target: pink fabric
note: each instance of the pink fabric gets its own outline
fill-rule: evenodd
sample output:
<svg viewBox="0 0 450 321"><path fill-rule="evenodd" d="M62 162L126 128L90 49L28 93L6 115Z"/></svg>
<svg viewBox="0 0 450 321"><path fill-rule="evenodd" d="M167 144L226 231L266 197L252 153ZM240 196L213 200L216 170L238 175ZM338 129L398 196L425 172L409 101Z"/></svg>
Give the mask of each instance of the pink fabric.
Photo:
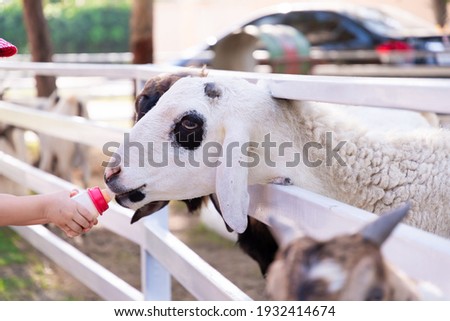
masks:
<svg viewBox="0 0 450 321"><path fill-rule="evenodd" d="M13 45L5 40L1 38L0 39L0 57L8 57L12 56L18 52L17 48Z"/></svg>

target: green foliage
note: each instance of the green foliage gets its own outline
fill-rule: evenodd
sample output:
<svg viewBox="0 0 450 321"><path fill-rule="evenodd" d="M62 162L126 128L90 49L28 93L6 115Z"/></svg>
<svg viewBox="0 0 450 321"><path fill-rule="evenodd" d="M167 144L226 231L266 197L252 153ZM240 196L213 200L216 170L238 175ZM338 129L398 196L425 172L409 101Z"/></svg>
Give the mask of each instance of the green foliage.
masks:
<svg viewBox="0 0 450 321"><path fill-rule="evenodd" d="M79 6L70 5L72 1L58 1L54 0L46 3L44 11L47 19L54 49L54 53L99 52L124 52L129 51L129 28L130 8L127 1L122 0L110 1L86 1L87 5ZM22 8L20 3L13 2L6 6L0 7L0 36L15 44L19 49L20 54L28 52L26 32L22 16Z"/></svg>
<svg viewBox="0 0 450 321"><path fill-rule="evenodd" d="M20 264L25 262L26 258L23 253L16 244L18 242L19 236L9 229L10 228L3 227L0 230L0 267L5 266L11 264Z"/></svg>
<svg viewBox="0 0 450 321"><path fill-rule="evenodd" d="M21 48L27 48L27 40L24 23L23 22L21 5L16 3L12 4L7 6L0 7L0 37L5 39L13 43L18 47L20 52L22 51Z"/></svg>
<svg viewBox="0 0 450 321"><path fill-rule="evenodd" d="M77 297L71 296L66 296L65 292L60 290L60 286L48 272L48 268L43 263L40 257L36 255L38 253L30 247L21 237L8 227L0 227L0 301L7 300L36 300L37 295L47 295L44 293L53 293L58 295L57 299L68 300L77 300Z"/></svg>
<svg viewBox="0 0 450 321"><path fill-rule="evenodd" d="M79 8L73 7L66 10L62 10L58 16L53 16L48 18L50 30L54 44L55 52L67 53L68 52L121 52L128 51L129 43L128 39L129 29L129 18L130 12L127 7L83 7Z"/></svg>
<svg viewBox="0 0 450 321"><path fill-rule="evenodd" d="M18 248L19 236L10 229L3 226L0 230L0 300L10 300L14 299L14 293L24 289L32 282L27 278L25 278L8 273L4 274L5 267L12 266L19 266L26 263L27 259L26 255Z"/></svg>
<svg viewBox="0 0 450 321"><path fill-rule="evenodd" d="M16 294L28 291L26 290L32 283L31 279L13 276L6 278L0 278L0 300L17 300Z"/></svg>

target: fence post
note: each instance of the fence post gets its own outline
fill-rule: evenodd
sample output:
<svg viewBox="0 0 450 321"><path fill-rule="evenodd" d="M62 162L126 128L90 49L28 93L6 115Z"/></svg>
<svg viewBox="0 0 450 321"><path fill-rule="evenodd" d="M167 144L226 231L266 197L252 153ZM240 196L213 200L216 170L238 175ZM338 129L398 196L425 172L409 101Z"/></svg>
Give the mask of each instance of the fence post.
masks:
<svg viewBox="0 0 450 321"><path fill-rule="evenodd" d="M135 91L136 97L144 87L147 80L147 79L142 78L138 77L134 79L135 89L136 93Z"/></svg>
<svg viewBox="0 0 450 321"><path fill-rule="evenodd" d="M169 272L147 251L145 246L141 246L141 273L142 289L144 296L144 300L155 301L171 301L171 277ZM168 229L168 206L155 213L147 217L144 222L145 230L150 229L152 224L156 224L165 229ZM147 81L139 77L135 79L136 96L141 91Z"/></svg>
<svg viewBox="0 0 450 321"><path fill-rule="evenodd" d="M141 246L141 271L142 289L144 296L144 300L155 301L171 301L171 278L170 274L145 248L145 246ZM168 229L168 206L155 213L145 218L144 222L145 230L151 229L151 226L156 224L165 229ZM146 238L144 236L144 243Z"/></svg>

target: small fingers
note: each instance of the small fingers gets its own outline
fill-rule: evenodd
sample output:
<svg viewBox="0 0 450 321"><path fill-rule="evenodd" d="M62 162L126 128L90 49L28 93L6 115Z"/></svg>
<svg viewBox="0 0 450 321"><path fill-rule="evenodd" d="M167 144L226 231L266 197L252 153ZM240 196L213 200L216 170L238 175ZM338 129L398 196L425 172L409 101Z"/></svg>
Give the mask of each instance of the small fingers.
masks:
<svg viewBox="0 0 450 321"><path fill-rule="evenodd" d="M91 227L96 224L97 220L96 216L85 209L84 207L78 206L77 209L77 215L73 218L78 217L76 221L81 223L81 218L88 222L89 226ZM83 227L87 227L85 225L81 224Z"/></svg>
<svg viewBox="0 0 450 321"><path fill-rule="evenodd" d="M79 190L77 189L73 189L70 193L70 197L72 197L78 194L79 192Z"/></svg>
<svg viewBox="0 0 450 321"><path fill-rule="evenodd" d="M88 220L84 215L77 210L78 214L74 215L73 219L72 220L84 229L89 228L93 226L93 222L92 220Z"/></svg>
<svg viewBox="0 0 450 321"><path fill-rule="evenodd" d="M83 229L84 234L85 233L92 229L93 226L98 224L98 221L96 217L91 223L89 227Z"/></svg>
<svg viewBox="0 0 450 321"><path fill-rule="evenodd" d="M75 237L79 235L79 233L77 233L70 228L70 227L66 225L63 229L62 227L62 229L69 238L71 238Z"/></svg>
<svg viewBox="0 0 450 321"><path fill-rule="evenodd" d="M70 230L71 231L77 235L81 234L83 231L83 227L76 222L74 221L70 221L72 222L67 223L67 226Z"/></svg>

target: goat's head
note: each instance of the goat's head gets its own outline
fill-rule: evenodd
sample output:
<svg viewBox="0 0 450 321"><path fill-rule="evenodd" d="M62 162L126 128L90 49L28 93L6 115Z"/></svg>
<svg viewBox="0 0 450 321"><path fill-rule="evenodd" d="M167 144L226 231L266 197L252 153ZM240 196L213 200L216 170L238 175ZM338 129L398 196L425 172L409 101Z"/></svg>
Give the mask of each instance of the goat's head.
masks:
<svg viewBox="0 0 450 321"><path fill-rule="evenodd" d="M382 216L355 234L336 237L328 241L322 242L309 237L293 226L292 222L286 222L279 218L271 217L270 219L275 237L278 241L280 249L275 260L269 268L267 279L267 293L275 300L393 300L394 292L388 283L388 272L380 251L380 247L396 226L408 212L409 204Z"/></svg>
<svg viewBox="0 0 450 321"><path fill-rule="evenodd" d="M243 232L247 225L248 198L247 185L252 182L248 167L241 164L247 160L244 149L251 149L248 143L255 134L248 126L257 121L270 123L270 118L267 114L267 108L256 108L260 105L274 105L269 93L244 80L234 80L194 77L180 78L160 97L155 105L149 103L149 107L138 121L112 158L105 172L105 181L121 205L137 210L135 216L139 218L164 205L166 201L189 199L211 194L216 192L225 222L237 232ZM274 107L271 112L276 112Z"/></svg>

